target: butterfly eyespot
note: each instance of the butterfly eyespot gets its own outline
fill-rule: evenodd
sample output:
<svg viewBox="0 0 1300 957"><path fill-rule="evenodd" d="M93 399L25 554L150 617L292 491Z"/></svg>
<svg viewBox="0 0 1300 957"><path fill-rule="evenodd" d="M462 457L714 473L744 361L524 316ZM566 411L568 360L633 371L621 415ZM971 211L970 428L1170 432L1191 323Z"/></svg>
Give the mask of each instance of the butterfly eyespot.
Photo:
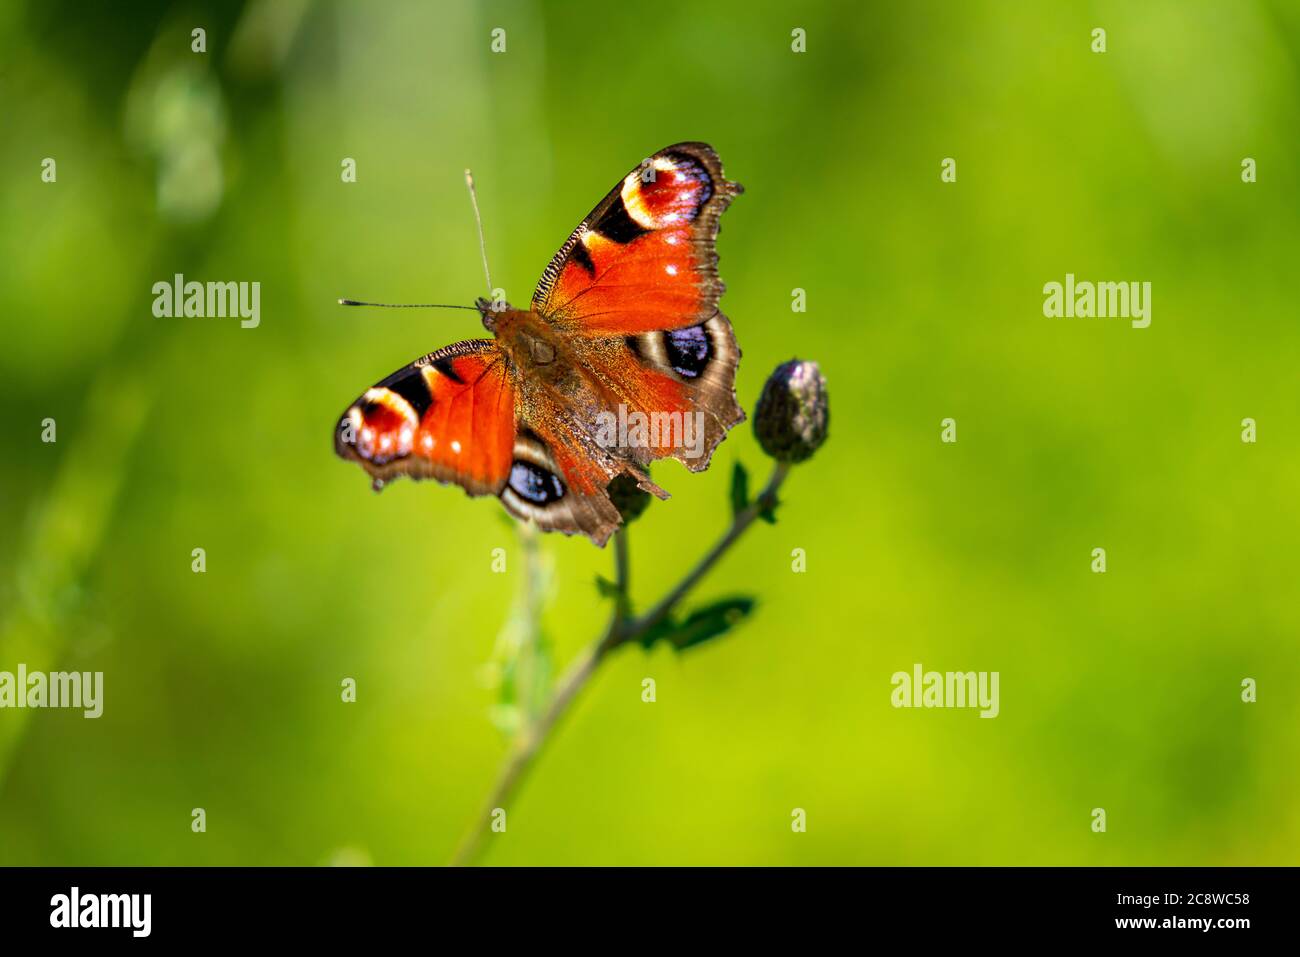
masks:
<svg viewBox="0 0 1300 957"><path fill-rule="evenodd" d="M560 500L565 494L565 487L558 477L549 471L532 463L516 459L513 464L508 482L509 488L526 501L536 505L546 505Z"/></svg>
<svg viewBox="0 0 1300 957"><path fill-rule="evenodd" d="M688 378L697 378L704 372L712 359L713 347L709 334L704 325L664 332L663 343L669 362L678 374Z"/></svg>

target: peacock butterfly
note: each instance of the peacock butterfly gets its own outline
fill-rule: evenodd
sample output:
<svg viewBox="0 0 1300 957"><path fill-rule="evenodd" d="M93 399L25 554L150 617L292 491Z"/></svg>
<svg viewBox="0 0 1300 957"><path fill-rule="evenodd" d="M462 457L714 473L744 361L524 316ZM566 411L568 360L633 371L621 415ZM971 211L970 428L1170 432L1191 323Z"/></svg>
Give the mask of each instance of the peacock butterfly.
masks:
<svg viewBox="0 0 1300 957"><path fill-rule="evenodd" d="M363 466L377 489L400 475L457 483L472 496L497 495L510 513L545 530L583 534L602 547L622 521L606 489L611 480L624 473L662 500L669 494L649 479L646 467L654 458L675 457L693 471L702 471L729 429L746 418L735 397L734 384L740 353L730 322L717 308L724 286L718 276L715 244L721 214L744 188L725 179L719 158L708 144L687 142L664 148L624 177L573 231L543 272L528 310L481 298L474 303L493 338L464 340L426 355L367 389L341 416L334 439L336 453Z"/></svg>

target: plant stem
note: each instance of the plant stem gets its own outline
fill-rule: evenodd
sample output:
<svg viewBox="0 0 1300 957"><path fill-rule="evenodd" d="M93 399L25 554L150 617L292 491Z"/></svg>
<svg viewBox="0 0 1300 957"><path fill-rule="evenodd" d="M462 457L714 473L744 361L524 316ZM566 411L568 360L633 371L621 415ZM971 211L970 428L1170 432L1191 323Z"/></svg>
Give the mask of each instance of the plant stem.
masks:
<svg viewBox="0 0 1300 957"><path fill-rule="evenodd" d="M765 488L753 502L735 515L732 525L725 534L669 594L662 599L650 612L635 621L629 628L640 634L662 621L676 605L745 531L762 512L776 504L777 492L787 476L790 466L786 463L778 462Z"/></svg>
<svg viewBox="0 0 1300 957"><path fill-rule="evenodd" d="M483 807L462 839L452 859L452 866L463 866L472 862L477 855L486 829L495 809L503 807L513 793L555 724L564 713L573 699L591 676L603 654L601 642L587 649L574 661L557 684L557 689L543 715L521 733L508 753L497 779Z"/></svg>
<svg viewBox="0 0 1300 957"><path fill-rule="evenodd" d="M611 623L611 630L630 616L631 608L629 584L630 580L630 566L627 525L623 525L614 535L615 562L615 581L617 590L614 617Z"/></svg>
<svg viewBox="0 0 1300 957"><path fill-rule="evenodd" d="M728 530L679 583L650 612L639 618L631 618L628 590L630 575L626 525L614 535L616 584L615 609L605 633L575 659L557 683L549 704L538 720L526 726L510 749L484 806L462 839L452 859L452 866L468 865L476 858L486 829L494 811L506 804L518 788L557 723L609 653L624 643L638 639L650 628L662 621L762 513L776 504L778 491L790 471L787 463L777 463L764 489L750 505L736 513Z"/></svg>
<svg viewBox="0 0 1300 957"><path fill-rule="evenodd" d="M517 692L522 722L525 726L535 720L543 705L544 697L544 683L550 680L548 675L538 676L543 660L547 655L540 622L543 600L543 578L542 559L538 540L539 532L532 523L518 523L518 534L524 558L524 575L520 598L522 610L523 624L520 646L517 652Z"/></svg>

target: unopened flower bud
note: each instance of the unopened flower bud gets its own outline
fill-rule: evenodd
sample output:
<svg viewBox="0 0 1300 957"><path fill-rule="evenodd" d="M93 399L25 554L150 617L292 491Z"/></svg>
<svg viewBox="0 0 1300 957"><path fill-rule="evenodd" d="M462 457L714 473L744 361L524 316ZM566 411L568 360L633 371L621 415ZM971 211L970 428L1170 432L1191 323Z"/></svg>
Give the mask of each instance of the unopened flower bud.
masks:
<svg viewBox="0 0 1300 957"><path fill-rule="evenodd" d="M808 459L822 444L828 435L829 407L825 380L816 362L793 359L778 367L766 382L755 411L755 433L764 451L780 462L795 463Z"/></svg>

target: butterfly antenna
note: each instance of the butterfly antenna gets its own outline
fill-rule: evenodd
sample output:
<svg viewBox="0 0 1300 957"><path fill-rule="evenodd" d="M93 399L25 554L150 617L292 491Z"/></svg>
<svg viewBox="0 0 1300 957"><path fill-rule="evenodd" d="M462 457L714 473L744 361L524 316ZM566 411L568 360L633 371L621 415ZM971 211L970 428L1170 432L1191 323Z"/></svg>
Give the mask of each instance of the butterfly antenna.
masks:
<svg viewBox="0 0 1300 957"><path fill-rule="evenodd" d="M482 221L477 201L474 179L471 170L465 169L465 178L470 195L477 226L480 244L480 248L487 284L488 296L492 295L493 287L491 282L486 250L486 246Z"/></svg>
<svg viewBox="0 0 1300 957"><path fill-rule="evenodd" d="M480 249L489 296L491 296L493 288L487 258L485 236L477 200L474 180L471 170L465 169L465 178L470 195L476 221L480 245ZM347 298L339 298L338 303L344 306L364 306L384 308L441 308L464 309L479 311L477 306L471 306L440 304L395 304L356 300Z"/></svg>
<svg viewBox="0 0 1300 957"><path fill-rule="evenodd" d="M476 307L472 306L445 304L396 304L362 301L345 298L339 298L338 303L344 306L363 306L387 308L436 308L467 309L473 311L477 311Z"/></svg>

